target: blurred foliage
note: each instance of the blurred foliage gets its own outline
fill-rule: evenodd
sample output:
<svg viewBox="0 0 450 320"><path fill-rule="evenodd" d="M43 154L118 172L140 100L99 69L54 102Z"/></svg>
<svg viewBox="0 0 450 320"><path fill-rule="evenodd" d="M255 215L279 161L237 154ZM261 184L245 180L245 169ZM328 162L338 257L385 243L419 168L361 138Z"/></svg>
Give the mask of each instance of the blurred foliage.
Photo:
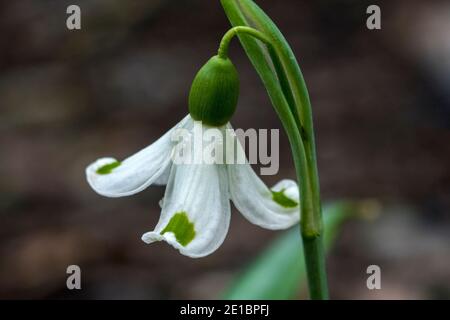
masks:
<svg viewBox="0 0 450 320"><path fill-rule="evenodd" d="M303 251L299 229L298 226L287 231L277 239L259 256L255 260L238 278L226 292L223 296L224 299L236 300L243 299L267 299L265 300L289 299L293 298L299 291L299 285L306 284L306 274ZM328 252L341 228L342 223L348 219L366 211L367 207L348 202L338 202L324 207L325 237L325 247Z"/></svg>

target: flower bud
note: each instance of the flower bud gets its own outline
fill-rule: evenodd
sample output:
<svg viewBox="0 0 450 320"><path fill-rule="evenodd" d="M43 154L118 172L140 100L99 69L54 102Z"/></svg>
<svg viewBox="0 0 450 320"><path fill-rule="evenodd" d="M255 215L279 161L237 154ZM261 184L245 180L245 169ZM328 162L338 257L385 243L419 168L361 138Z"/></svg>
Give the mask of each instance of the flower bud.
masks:
<svg viewBox="0 0 450 320"><path fill-rule="evenodd" d="M235 112L239 94L239 77L236 69L230 59L214 56L199 70L192 84L189 96L189 110L190 114L194 120L201 121L206 125L215 126L221 126L227 123Z"/></svg>

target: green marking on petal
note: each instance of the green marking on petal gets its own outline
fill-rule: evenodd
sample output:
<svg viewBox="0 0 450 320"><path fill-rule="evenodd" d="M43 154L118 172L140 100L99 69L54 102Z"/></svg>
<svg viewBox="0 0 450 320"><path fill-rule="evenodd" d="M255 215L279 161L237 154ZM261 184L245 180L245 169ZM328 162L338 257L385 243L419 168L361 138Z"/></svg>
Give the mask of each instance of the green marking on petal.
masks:
<svg viewBox="0 0 450 320"><path fill-rule="evenodd" d="M293 208L297 206L298 206L298 202L295 201L288 197L284 194L285 189L281 189L283 190L277 192L271 190L272 194L272 198L275 202L283 207L288 208Z"/></svg>
<svg viewBox="0 0 450 320"><path fill-rule="evenodd" d="M102 175L110 174L112 171L114 169L121 165L121 162L117 161L110 163L102 166L96 170L96 173Z"/></svg>
<svg viewBox="0 0 450 320"><path fill-rule="evenodd" d="M171 219L165 228L161 231L161 235L167 232L173 232L177 240L181 245L185 246L191 242L194 238L196 234L193 223L189 221L189 219L186 212L177 212Z"/></svg>

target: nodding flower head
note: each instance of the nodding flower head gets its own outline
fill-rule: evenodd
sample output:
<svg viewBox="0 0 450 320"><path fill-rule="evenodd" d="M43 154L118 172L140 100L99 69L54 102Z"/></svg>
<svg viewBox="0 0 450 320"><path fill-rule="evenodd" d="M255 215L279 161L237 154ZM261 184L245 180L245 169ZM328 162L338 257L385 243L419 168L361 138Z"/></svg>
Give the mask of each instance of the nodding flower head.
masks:
<svg viewBox="0 0 450 320"><path fill-rule="evenodd" d="M189 114L157 141L121 162L109 157L99 159L86 168L86 174L89 184L98 194L109 197L120 197L132 195L144 190L152 184L167 185L161 205L162 209L159 221L153 230L144 234L141 239L148 244L157 241L165 241L188 257L202 257L212 253L223 243L228 230L230 219L230 199L243 215L252 223L267 229L285 229L299 222L299 188L293 180L282 180L273 187L269 189L253 170L245 157L245 153L229 122L235 110L238 97L239 86L238 75L231 61L216 56L209 60L194 79L189 99ZM174 138L180 129L194 135L194 126L198 123L205 129L218 130L227 141L227 145L231 142L234 148L224 148L223 139L213 140L214 149L224 149L226 159L234 159L243 155L244 161L185 163L178 163L173 160L180 142ZM195 159L198 152L201 158L206 148L212 149L209 144L203 147L190 149Z"/></svg>

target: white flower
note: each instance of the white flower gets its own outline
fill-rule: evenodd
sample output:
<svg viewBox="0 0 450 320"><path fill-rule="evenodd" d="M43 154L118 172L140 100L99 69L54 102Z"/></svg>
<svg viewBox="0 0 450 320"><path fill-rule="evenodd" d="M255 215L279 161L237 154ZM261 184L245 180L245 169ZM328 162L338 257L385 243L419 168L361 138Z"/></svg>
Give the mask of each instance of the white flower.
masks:
<svg viewBox="0 0 450 320"><path fill-rule="evenodd" d="M162 208L160 219L154 230L143 235L141 239L147 243L164 240L180 251L184 255L191 257L202 257L212 253L222 244L228 230L230 219L230 198L241 213L252 223L267 229L285 229L299 222L299 192L297 184L291 180L282 180L270 189L260 180L246 160L243 164L216 163L212 164L199 163L191 164L180 164L172 159L178 143L171 138L177 128L192 132L195 122L189 115L153 144L121 162L113 158L101 158L86 168L87 181L95 191L101 195L109 197L120 197L127 196L140 192L152 184L168 184L161 204ZM228 124L218 128L228 139L235 143L238 155L245 153L232 130L224 130L232 127ZM230 152L226 147L225 153Z"/></svg>

